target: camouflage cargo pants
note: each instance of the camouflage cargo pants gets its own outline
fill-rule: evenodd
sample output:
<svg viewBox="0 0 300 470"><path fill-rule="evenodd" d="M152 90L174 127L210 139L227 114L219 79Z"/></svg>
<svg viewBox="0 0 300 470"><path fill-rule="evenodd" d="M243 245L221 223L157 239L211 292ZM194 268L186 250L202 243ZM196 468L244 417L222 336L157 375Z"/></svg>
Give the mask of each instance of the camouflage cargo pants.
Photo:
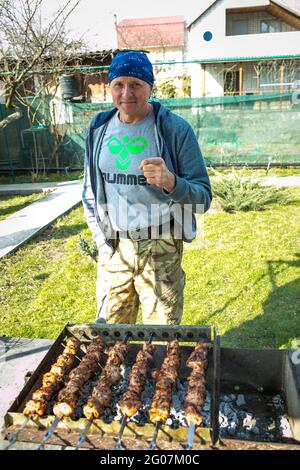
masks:
<svg viewBox="0 0 300 470"><path fill-rule="evenodd" d="M103 318L109 323L125 323L132 324L136 323L139 305L141 305L144 324L180 324L183 310L183 294L185 283L185 274L181 266L183 246L182 240L172 238L153 239L137 241L124 238L118 239L116 249L113 255L99 253L97 280L97 303L98 309L97 318Z"/></svg>

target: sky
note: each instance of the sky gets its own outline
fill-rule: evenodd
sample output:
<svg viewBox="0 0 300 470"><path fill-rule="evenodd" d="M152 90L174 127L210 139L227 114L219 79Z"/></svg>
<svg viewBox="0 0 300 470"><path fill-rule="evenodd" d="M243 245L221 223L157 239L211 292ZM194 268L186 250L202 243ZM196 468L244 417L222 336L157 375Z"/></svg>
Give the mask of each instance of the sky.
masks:
<svg viewBox="0 0 300 470"><path fill-rule="evenodd" d="M117 43L114 22L114 14L116 14L118 23L123 19L181 15L188 19L196 17L199 10L199 4L207 0L150 0L146 1L142 0L81 0L79 5L68 22L68 28L71 31L72 37L82 37L88 45L88 49L93 50L97 50L108 49L117 47ZM45 10L49 13L53 11L55 4L62 3L57 0L45 0Z"/></svg>
<svg viewBox="0 0 300 470"><path fill-rule="evenodd" d="M67 24L73 38L83 38L87 45L87 49L92 50L103 50L117 47L117 41L115 29L115 14L118 22L123 19L153 17L162 16L175 16L180 15L184 16L187 22L198 16L201 5L207 3L211 0L108 0L81 0L79 5L73 13ZM47 13L53 12L58 4L66 3L66 0L44 0L44 8ZM300 0L281 0L281 2L293 7L300 4Z"/></svg>

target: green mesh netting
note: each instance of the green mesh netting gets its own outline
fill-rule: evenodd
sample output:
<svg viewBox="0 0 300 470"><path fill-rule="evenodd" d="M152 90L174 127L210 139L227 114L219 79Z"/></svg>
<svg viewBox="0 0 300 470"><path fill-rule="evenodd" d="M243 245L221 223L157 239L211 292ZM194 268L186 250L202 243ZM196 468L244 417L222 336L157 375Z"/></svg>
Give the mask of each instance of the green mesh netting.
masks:
<svg viewBox="0 0 300 470"><path fill-rule="evenodd" d="M203 155L208 164L238 164L300 163L300 104L295 104L291 93L201 98L190 98L159 100L162 104L185 119L192 125L200 144ZM45 99L43 102L35 100L32 105L37 112L37 121L33 126L42 126L44 130L36 130L42 155L46 159L46 166L54 166L58 160L61 165L82 166L84 153L86 130L91 119L95 113L113 108L111 103L101 103L97 104L85 103L78 104L67 102L55 112L57 124L58 137L54 138L52 123L53 119L53 107ZM23 132L23 142L21 142L20 133L28 124L24 120L17 122L8 130L0 132L0 165L12 158L14 165L29 166L35 154L33 146L34 145L33 132ZM59 160L54 155L54 148L58 152Z"/></svg>

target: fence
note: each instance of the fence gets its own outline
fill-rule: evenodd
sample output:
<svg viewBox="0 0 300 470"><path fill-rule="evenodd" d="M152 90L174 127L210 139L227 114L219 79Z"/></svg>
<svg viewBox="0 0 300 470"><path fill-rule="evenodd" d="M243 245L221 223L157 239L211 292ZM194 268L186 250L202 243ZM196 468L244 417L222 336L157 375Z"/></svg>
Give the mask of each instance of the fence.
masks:
<svg viewBox="0 0 300 470"><path fill-rule="evenodd" d="M208 164L267 164L271 162L281 164L300 163L299 147L300 141L300 104L294 103L290 92L274 94L239 96L227 96L211 98L190 98L159 100L163 105L190 122L197 136L204 156ZM94 113L112 108L112 103L101 103L97 104L64 102L59 100L54 101L31 99L30 104L35 115L35 119L29 119L24 108L24 117L10 126L0 133L0 169L28 169L37 167L44 169L63 167L80 168L83 164L86 130ZM4 105L0 105L1 118L5 115Z"/></svg>

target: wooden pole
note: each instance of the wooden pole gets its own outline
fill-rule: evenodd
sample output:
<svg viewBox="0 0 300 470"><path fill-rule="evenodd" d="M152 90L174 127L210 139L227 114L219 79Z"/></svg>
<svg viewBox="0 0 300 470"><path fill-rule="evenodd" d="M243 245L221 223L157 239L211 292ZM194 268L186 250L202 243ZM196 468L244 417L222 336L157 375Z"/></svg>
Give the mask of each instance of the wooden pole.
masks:
<svg viewBox="0 0 300 470"><path fill-rule="evenodd" d="M281 63L280 68L280 93L283 93L284 89L283 91L284 75L284 63Z"/></svg>
<svg viewBox="0 0 300 470"><path fill-rule="evenodd" d="M244 64L240 63L239 68L239 95L243 95L243 65Z"/></svg>

